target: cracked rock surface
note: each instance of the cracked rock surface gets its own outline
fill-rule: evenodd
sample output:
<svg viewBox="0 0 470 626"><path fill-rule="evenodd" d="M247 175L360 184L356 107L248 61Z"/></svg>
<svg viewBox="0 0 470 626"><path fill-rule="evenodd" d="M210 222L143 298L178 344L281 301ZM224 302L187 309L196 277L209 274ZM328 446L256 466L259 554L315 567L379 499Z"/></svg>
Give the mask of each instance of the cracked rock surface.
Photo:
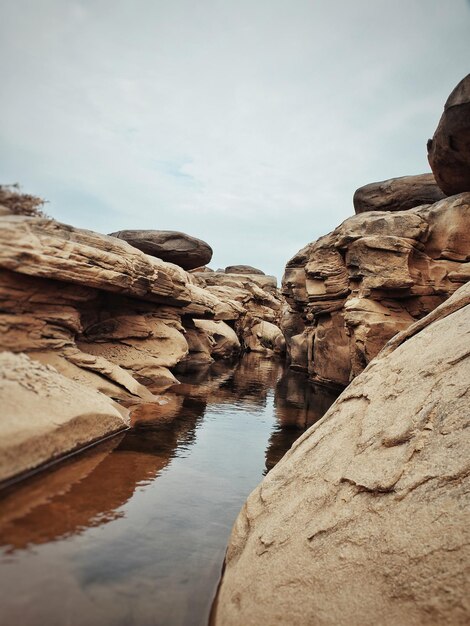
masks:
<svg viewBox="0 0 470 626"><path fill-rule="evenodd" d="M249 497L234 526L226 558L226 568L219 594L215 622L219 626L273 624L339 626L398 625L416 626L469 624L470 616L470 527L468 517L470 485L469 440L470 402L470 284L465 285L429 315L395 337L341 395L321 421L309 429Z"/></svg>

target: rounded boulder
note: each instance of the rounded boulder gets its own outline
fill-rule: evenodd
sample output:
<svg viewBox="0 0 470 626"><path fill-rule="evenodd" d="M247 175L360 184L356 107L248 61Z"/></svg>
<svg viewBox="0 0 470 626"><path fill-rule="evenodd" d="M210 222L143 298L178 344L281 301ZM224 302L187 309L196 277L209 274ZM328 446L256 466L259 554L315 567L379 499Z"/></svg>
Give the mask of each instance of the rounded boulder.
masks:
<svg viewBox="0 0 470 626"><path fill-rule="evenodd" d="M438 185L446 195L453 195L464 192L470 191L470 73L453 90L445 104L443 113L433 137L428 142L428 160Z"/></svg>
<svg viewBox="0 0 470 626"><path fill-rule="evenodd" d="M110 233L110 235L118 238L124 240L134 247L151 256L157 257L164 261L178 265L187 271L208 264L212 257L213 252L211 247L205 242L199 239L178 231L152 230L123 230L114 233Z"/></svg>

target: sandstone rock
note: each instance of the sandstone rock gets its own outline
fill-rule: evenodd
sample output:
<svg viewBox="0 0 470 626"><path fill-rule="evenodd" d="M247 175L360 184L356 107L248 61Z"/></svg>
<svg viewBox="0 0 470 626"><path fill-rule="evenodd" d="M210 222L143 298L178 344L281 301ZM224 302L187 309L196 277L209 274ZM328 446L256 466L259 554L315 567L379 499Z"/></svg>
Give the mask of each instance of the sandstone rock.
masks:
<svg viewBox="0 0 470 626"><path fill-rule="evenodd" d="M249 350L267 353L275 352L280 353L285 352L285 342L279 327L282 310L283 302L275 277L266 276L261 274L227 274L223 272L193 274L194 279L203 287L205 292L212 294L218 301L224 303L223 307L215 306L216 318L232 322L242 347Z"/></svg>
<svg viewBox="0 0 470 626"><path fill-rule="evenodd" d="M313 381L344 387L369 363L392 336L431 311L468 280L470 252L470 192L444 199L430 206L421 206L406 211L361 213L348 219L332 232L300 250L287 265L283 281L283 291L289 307L283 311L279 322L286 336L288 354L294 367L307 369Z"/></svg>
<svg viewBox="0 0 470 626"><path fill-rule="evenodd" d="M248 350L255 352L269 353L272 352L279 354L283 354L285 351L285 340L282 332L278 326L269 322L263 320L261 321L256 321L251 327L249 333L245 333L244 341Z"/></svg>
<svg viewBox="0 0 470 626"><path fill-rule="evenodd" d="M5 480L42 464L127 427L127 411L120 409L106 396L67 379L51 368L30 360L26 356L3 352L0 356L0 396L2 404L2 417L0 423L0 480Z"/></svg>
<svg viewBox="0 0 470 626"><path fill-rule="evenodd" d="M238 355L241 349L239 340L234 330L223 321L199 320L195 320L194 323L199 332L207 337L211 357L225 359Z"/></svg>
<svg viewBox="0 0 470 626"><path fill-rule="evenodd" d="M243 274L227 274L223 271L219 272L197 274L193 275L203 280L205 286L223 286L239 288L249 288L249 285L255 285L261 289L276 292L277 286L277 281L276 277L262 274L251 274L247 275Z"/></svg>
<svg viewBox="0 0 470 626"><path fill-rule="evenodd" d="M152 301L183 306L193 301L187 274L182 269L145 254L119 239L66 225L49 219L18 216L2 216L0 224L0 267L26 275L53 279L145 299Z"/></svg>
<svg viewBox="0 0 470 626"><path fill-rule="evenodd" d="M443 113L433 137L428 143L428 159L438 185L446 195L451 195L470 191L470 73L453 90L445 104Z"/></svg>
<svg viewBox="0 0 470 626"><path fill-rule="evenodd" d="M455 626L467 624L470 618L470 529L468 515L470 485L468 468L469 434L468 382L470 375L470 285L464 286L444 304L392 340L381 354L354 380L319 422L306 432L249 497L233 528L214 621L217 626L275 624L336 626L345 623L355 626L379 624L426 626L433 624Z"/></svg>
<svg viewBox="0 0 470 626"><path fill-rule="evenodd" d="M31 354L44 362L53 362L63 374L107 392L114 398L124 399L130 394L148 400L154 396L137 381L159 387L177 382L169 369L186 356L188 349L181 320L182 315L212 317L230 307L193 282L189 274L180 268L144 254L119 239L73 228L47 219L15 216L0 219L0 348Z"/></svg>
<svg viewBox="0 0 470 626"><path fill-rule="evenodd" d="M229 266L225 268L225 274L235 274L262 275L266 275L263 271L248 265L232 265L234 266Z"/></svg>
<svg viewBox="0 0 470 626"><path fill-rule="evenodd" d="M356 214L371 211L401 211L427 204L433 204L446 196L437 185L432 173L419 175L399 177L375 183L371 183L359 188L354 194L353 201Z"/></svg>
<svg viewBox="0 0 470 626"><path fill-rule="evenodd" d="M212 249L208 244L201 240L180 232L159 230L122 230L110 235L126 241L132 246L142 251L147 254L167 262L176 264L186 270L191 270L205 265L210 262L213 253Z"/></svg>

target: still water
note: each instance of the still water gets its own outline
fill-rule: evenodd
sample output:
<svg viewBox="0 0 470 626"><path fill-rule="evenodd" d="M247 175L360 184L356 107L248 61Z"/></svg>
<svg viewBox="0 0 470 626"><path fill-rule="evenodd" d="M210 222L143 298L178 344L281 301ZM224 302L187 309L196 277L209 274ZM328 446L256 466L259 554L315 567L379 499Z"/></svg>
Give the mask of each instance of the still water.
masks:
<svg viewBox="0 0 470 626"><path fill-rule="evenodd" d="M309 385L302 374L286 370L282 363L248 354L235 364L216 363L204 369L177 376L183 383L165 392L162 404L144 405L134 412L135 427L0 494L0 625L43 626L169 626L206 625L221 572L225 549L234 520L247 496L305 428L319 419L335 399L331 392Z"/></svg>

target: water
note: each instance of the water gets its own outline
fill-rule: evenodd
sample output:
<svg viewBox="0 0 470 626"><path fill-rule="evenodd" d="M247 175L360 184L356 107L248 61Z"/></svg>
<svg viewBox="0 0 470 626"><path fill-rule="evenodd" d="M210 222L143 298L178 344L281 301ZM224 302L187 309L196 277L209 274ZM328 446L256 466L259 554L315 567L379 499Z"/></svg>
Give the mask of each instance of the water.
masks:
<svg viewBox="0 0 470 626"><path fill-rule="evenodd" d="M335 398L330 392L310 386L302 374L286 370L281 363L249 354L234 365L220 363L179 377L184 383L165 393L165 404L145 405L134 413L136 428L74 457L0 494L0 625L41 626L166 626L207 624L211 604L215 594L231 527L246 497L307 426L318 420Z"/></svg>

